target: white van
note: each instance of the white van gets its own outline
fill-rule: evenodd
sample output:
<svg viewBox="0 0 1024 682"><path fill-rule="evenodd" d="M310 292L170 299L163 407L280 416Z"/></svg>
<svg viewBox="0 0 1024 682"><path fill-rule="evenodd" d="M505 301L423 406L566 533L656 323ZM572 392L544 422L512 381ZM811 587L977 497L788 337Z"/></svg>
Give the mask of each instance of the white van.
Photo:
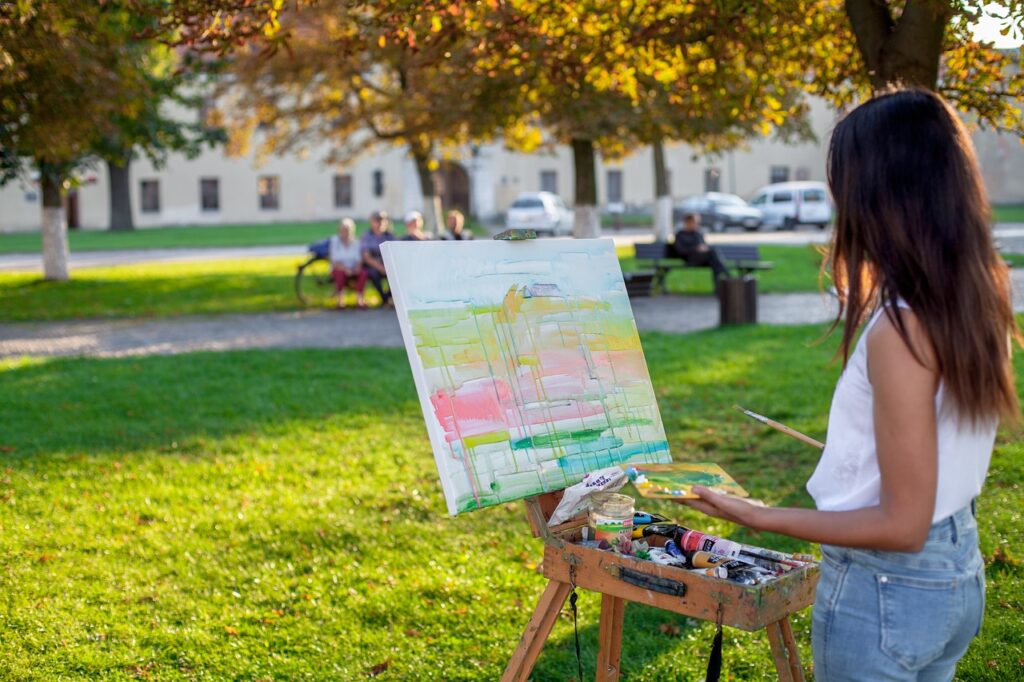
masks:
<svg viewBox="0 0 1024 682"><path fill-rule="evenodd" d="M771 184L759 190L749 204L763 212L764 226L782 229L793 229L800 224L812 224L823 230L832 220L832 202L825 183L808 181Z"/></svg>

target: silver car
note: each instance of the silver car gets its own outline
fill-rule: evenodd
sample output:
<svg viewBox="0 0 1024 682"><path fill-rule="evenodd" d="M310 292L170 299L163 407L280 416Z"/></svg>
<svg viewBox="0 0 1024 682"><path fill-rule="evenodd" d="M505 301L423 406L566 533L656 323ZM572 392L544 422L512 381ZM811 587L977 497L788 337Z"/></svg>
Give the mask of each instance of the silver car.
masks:
<svg viewBox="0 0 1024 682"><path fill-rule="evenodd" d="M686 214L693 213L698 215L702 226L714 232L720 232L730 227L737 227L750 231L757 231L763 223L762 211L749 205L741 197L731 194L716 192L708 192L690 197L675 206L673 213L674 223L678 225Z"/></svg>
<svg viewBox="0 0 1024 682"><path fill-rule="evenodd" d="M508 210L506 225L509 229L533 229L539 234L550 234L554 236L562 234L571 235L573 231L574 217L573 211L567 208L560 197L550 192L525 192L518 196Z"/></svg>

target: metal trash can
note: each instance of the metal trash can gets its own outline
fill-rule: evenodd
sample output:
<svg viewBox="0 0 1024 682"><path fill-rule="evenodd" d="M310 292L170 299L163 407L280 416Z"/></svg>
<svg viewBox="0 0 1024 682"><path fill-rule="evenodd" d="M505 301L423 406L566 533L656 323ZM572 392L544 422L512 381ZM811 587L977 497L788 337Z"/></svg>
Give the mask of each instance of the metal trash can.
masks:
<svg viewBox="0 0 1024 682"><path fill-rule="evenodd" d="M720 325L745 324L752 324L757 322L757 278L753 275L747 274L739 277L729 277L718 280L717 290L720 306Z"/></svg>

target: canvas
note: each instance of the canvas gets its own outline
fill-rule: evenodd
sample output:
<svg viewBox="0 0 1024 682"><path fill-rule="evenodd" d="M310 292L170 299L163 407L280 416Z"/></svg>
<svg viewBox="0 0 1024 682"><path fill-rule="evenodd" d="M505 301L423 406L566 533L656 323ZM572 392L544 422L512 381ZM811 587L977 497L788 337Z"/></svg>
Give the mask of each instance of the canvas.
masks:
<svg viewBox="0 0 1024 682"><path fill-rule="evenodd" d="M527 241L423 242L388 242L381 248L449 512L454 514L564 488L580 481L587 472L626 462L652 463L672 461L658 408L612 240L531 240Z"/></svg>

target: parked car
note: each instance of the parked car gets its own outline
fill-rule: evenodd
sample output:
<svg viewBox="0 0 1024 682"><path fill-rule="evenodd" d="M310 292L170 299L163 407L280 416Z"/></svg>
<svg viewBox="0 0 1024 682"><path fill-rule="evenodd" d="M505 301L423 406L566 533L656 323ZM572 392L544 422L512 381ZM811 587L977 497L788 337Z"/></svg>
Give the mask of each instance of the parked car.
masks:
<svg viewBox="0 0 1024 682"><path fill-rule="evenodd" d="M816 225L819 229L823 229L832 221L833 213L832 201L825 183L808 181L771 184L760 189L750 203L763 212L765 226L780 229L792 229L802 224Z"/></svg>
<svg viewBox="0 0 1024 682"><path fill-rule="evenodd" d="M701 225L716 233L730 227L740 227L748 231L758 230L764 220L761 211L749 205L740 197L732 194L716 192L707 192L702 194L690 197L676 205L673 211L673 222L678 225L687 213L699 214Z"/></svg>
<svg viewBox="0 0 1024 682"><path fill-rule="evenodd" d="M561 198L554 193L542 191L522 193L517 197L508 210L506 225L509 229L532 229L538 232L556 236L560 234L573 234L574 212L567 208Z"/></svg>

